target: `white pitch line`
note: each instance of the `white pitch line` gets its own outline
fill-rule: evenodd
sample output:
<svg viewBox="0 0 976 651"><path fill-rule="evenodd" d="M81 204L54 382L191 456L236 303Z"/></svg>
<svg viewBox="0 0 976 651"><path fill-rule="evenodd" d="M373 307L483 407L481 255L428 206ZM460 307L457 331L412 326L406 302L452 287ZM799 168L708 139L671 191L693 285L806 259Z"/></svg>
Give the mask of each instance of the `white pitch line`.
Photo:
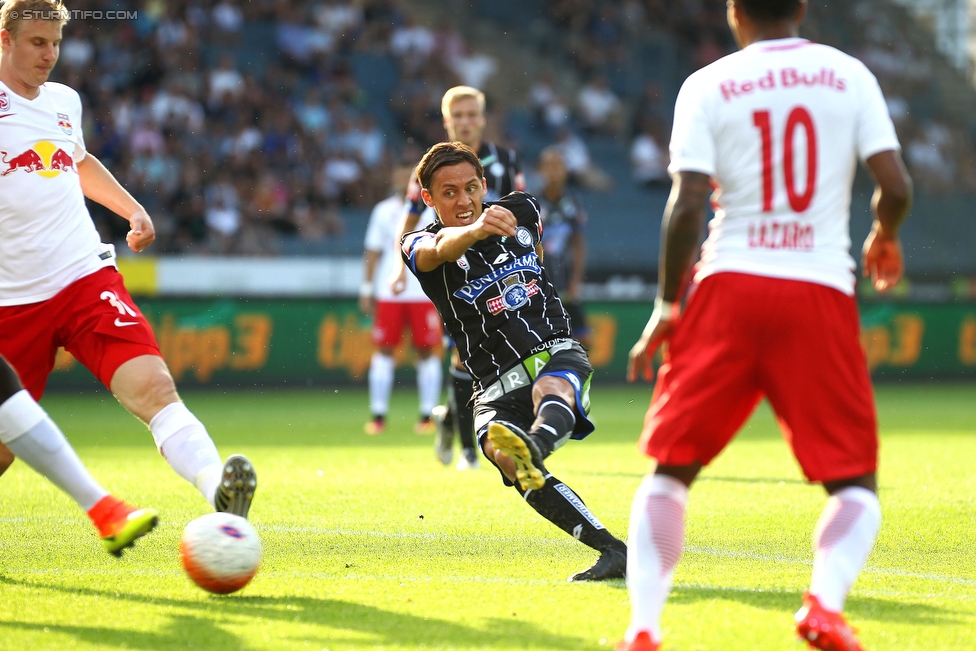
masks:
<svg viewBox="0 0 976 651"><path fill-rule="evenodd" d="M764 555L747 552L709 548L686 547L684 551L688 553L698 553L715 557L738 558L763 562L770 562L790 564L813 565L812 559L801 559L778 555ZM976 580L958 577L924 573L919 573L902 570L867 566L861 571L863 572L920 579L943 583L948 583L971 586L976 586Z"/></svg>
<svg viewBox="0 0 976 651"><path fill-rule="evenodd" d="M417 533L313 527L305 526L263 525L255 524L255 530L268 532L379 538L398 539L445 540L484 542L508 542L515 541L528 542L525 537L470 535L438 533ZM763 554L705 547L687 546L683 552L725 558L739 558L767 563L798 564L812 566L812 559L772 554ZM960 577L867 566L861 572L892 576L898 576L946 584L976 586L976 580ZM80 523L86 521L75 519L0 517L0 523L39 523L43 522L68 523ZM531 539L532 544L551 546L566 546L571 544L568 540L545 538ZM160 523L159 528L179 528L180 523Z"/></svg>

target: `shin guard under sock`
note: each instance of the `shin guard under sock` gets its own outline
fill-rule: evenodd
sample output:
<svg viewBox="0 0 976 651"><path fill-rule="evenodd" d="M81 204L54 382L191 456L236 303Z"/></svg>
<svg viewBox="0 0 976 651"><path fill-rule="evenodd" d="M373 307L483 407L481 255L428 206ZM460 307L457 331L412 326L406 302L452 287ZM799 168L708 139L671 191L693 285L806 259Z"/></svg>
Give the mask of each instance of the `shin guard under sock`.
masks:
<svg viewBox="0 0 976 651"><path fill-rule="evenodd" d="M530 506L546 519L584 544L599 551L610 548L625 550L625 544L610 534L598 519L591 513L582 500L572 489L550 474L543 487L537 490L523 490L516 484L516 488Z"/></svg>

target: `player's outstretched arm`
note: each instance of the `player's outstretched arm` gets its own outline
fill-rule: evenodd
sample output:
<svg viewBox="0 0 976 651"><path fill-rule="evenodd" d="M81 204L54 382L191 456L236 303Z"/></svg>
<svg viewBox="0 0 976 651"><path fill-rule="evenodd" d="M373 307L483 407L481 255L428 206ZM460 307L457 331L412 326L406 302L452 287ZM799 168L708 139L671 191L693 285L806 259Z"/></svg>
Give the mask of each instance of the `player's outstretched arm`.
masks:
<svg viewBox="0 0 976 651"><path fill-rule="evenodd" d="M912 183L899 153L893 149L873 155L865 161L875 181L875 191L872 201L872 209L875 217L872 229L865 242L862 251L862 272L865 277L870 277L876 290L885 291L897 285L903 273L903 253L898 234L901 225L907 217L912 201Z"/></svg>
<svg viewBox="0 0 976 651"><path fill-rule="evenodd" d="M127 190L126 191L106 167L92 154L88 153L77 165L80 182L84 195L88 198L106 207L129 221L131 229L126 238L129 247L136 252L142 251L154 241L155 233L152 221L144 209Z"/></svg>
<svg viewBox="0 0 976 651"><path fill-rule="evenodd" d="M456 261L476 242L492 236L512 237L516 235L517 219L509 209L496 205L490 205L475 222L465 226L455 226L442 228L434 237L419 235L414 237L422 238L413 243L405 243L405 250L414 245L414 263L418 272L429 272L445 263Z"/></svg>
<svg viewBox="0 0 976 651"><path fill-rule="evenodd" d="M639 376L649 381L653 376L653 356L657 349L672 333L674 319L677 314L676 304L688 280L688 271L694 262L701 237L705 214L705 205L711 190L708 174L682 171L674 175L672 188L662 221L662 230L658 285L658 292L653 312L640 337L629 353L627 379L633 383Z"/></svg>

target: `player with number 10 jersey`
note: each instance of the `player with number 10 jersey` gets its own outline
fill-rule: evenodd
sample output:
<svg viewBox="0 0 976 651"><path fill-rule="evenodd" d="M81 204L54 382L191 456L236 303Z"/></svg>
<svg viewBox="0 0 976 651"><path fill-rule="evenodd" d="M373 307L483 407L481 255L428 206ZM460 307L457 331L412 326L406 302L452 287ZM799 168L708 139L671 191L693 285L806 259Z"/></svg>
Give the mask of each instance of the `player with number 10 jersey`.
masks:
<svg viewBox="0 0 976 651"><path fill-rule="evenodd" d="M869 168L875 183L874 224L863 248L863 267L879 291L896 285L904 263L898 233L911 205L911 184L877 79L859 61L834 49L799 38L799 26L808 8L806 0L728 0L728 23L741 49L692 74L677 97L671 147L672 192L663 217L658 292L650 319L629 355L628 379L651 378L653 352L666 339L669 343L642 431L641 449L658 463L635 493L630 524L627 582L632 604L631 622L618 651L658 651L662 640L661 615L684 543L685 508L694 479L728 444L762 399L767 398L806 479L821 484L829 496L813 536L815 553L810 588L795 616L795 632L811 648L835 651L864 651L842 614L845 600L877 537L881 516L877 490L878 438L873 395L859 333L849 226L853 176L859 159ZM715 214L694 269L694 283L687 283L710 193ZM687 288L687 300L679 315L678 304Z"/></svg>
<svg viewBox="0 0 976 651"><path fill-rule="evenodd" d="M755 43L696 72L686 80L677 99L671 145L670 171L700 171L721 182L712 198L716 211L695 277L699 281L715 272L730 271L815 282L853 295L855 263L850 255L849 214L856 159L864 160L881 151L900 149L883 95L873 74L858 60L831 47L795 37Z"/></svg>

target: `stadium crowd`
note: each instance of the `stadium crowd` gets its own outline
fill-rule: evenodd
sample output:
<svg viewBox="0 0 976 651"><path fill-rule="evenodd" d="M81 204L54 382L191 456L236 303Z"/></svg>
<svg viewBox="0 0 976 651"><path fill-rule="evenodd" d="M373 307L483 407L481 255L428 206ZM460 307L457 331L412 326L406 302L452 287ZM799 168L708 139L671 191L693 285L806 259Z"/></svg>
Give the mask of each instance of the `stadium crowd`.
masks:
<svg viewBox="0 0 976 651"><path fill-rule="evenodd" d="M156 253L271 255L282 253L282 240L316 241L343 236L351 205L359 215L385 196L392 163L403 151L415 158L443 135L438 103L445 89L460 83L480 87L500 70L491 54L477 50L452 19L412 13L402 0L259 0L248 2L229 0L76 0L70 10L133 10L139 18L119 21L73 20L66 27L56 78L79 90L86 105L85 130L88 148L109 166L154 216L158 233ZM567 74L547 69L535 81L526 98L489 97L489 110L498 115L520 103L532 107L542 136L561 150L574 184L590 189L667 185L667 150L674 90L651 78L636 91L612 75L631 64L645 41L666 37L679 51L678 63L690 72L735 49L725 23L725 3L719 0L674 3L661 0L548 0L545 17L558 31ZM935 95L930 54L918 51L892 16L832 3L814 8L804 28L812 38L841 46L866 61L883 84L911 172L921 188L935 193L955 189L976 193L976 166L967 126L927 99ZM370 97L350 60L361 53L390 58L396 62L396 82L390 97ZM587 150L591 138L616 139L631 160L633 180L608 178ZM122 241L128 225L96 207L92 212L106 241Z"/></svg>

